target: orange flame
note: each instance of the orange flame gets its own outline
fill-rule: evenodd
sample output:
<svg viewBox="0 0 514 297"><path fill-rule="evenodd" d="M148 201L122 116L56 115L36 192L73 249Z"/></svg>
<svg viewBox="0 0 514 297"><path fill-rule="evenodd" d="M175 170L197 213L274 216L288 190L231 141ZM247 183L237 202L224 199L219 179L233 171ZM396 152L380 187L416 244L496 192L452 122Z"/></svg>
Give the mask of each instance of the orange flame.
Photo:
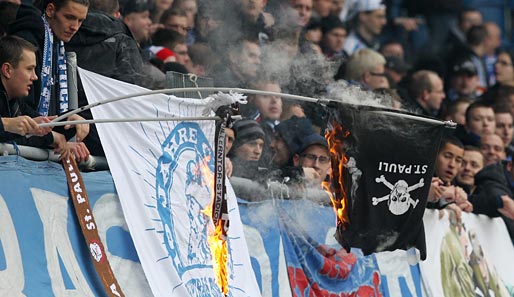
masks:
<svg viewBox="0 0 514 297"><path fill-rule="evenodd" d="M214 188L215 178L214 174L210 169L208 165L211 156L207 156L199 167L203 176L204 176L205 180L209 181L209 188L212 189L211 193L211 203L201 212L210 218L210 222L208 230L208 241L211 251L214 274L217 283L221 291L224 295L228 295L228 271L227 267L228 259L228 247L226 239L226 236L223 231L225 220L220 218L218 225L214 226L212 218L212 207L215 197Z"/></svg>
<svg viewBox="0 0 514 297"><path fill-rule="evenodd" d="M349 223L349 220L346 207L348 202L348 199L345 188L344 179L347 175L344 171L344 167L347 163L348 159L344 153L343 140L349 136L349 131L345 130L340 123L334 122L332 130L326 132L325 135L329 145L329 149L332 156L332 169L330 175L330 182L323 182L323 187L329 195L337 217L337 226L342 226L344 230Z"/></svg>

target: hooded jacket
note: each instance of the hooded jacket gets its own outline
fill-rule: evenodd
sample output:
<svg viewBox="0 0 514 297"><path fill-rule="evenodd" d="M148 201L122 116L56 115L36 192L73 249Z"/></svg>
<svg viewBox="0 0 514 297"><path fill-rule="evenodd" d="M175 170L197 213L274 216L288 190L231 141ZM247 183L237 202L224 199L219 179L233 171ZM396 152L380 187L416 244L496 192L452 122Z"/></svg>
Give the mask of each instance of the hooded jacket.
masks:
<svg viewBox="0 0 514 297"><path fill-rule="evenodd" d="M78 66L87 70L112 78L129 83L136 84L140 84L146 79L141 70L143 66L143 61L137 44L126 25L119 20L102 12L90 11L79 30L65 46L67 51L74 52L77 54L77 62Z"/></svg>

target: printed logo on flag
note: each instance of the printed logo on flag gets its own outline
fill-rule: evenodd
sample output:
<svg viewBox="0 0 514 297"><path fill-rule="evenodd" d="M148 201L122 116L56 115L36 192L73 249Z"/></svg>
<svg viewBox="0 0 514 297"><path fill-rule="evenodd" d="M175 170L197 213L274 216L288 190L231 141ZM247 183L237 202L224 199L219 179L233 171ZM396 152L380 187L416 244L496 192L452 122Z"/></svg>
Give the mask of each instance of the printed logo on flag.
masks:
<svg viewBox="0 0 514 297"><path fill-rule="evenodd" d="M424 186L424 179L422 178L415 185L409 186L405 180L398 180L394 185L388 181L386 179L384 175L382 175L374 180L378 184L383 183L390 190L389 194L380 198L372 197L372 203L374 207L383 201L387 201L390 212L395 215L401 215L407 212L412 204L414 209L419 202L419 198L415 200L411 197L410 192L415 190Z"/></svg>
<svg viewBox="0 0 514 297"><path fill-rule="evenodd" d="M204 210L212 201L212 189L214 166L214 153L207 139L198 124L185 122L179 124L174 128L161 146L162 154L158 159L156 174L157 208L163 227L163 240L170 260L181 278L182 283L187 289L191 296L195 296L202 292L219 292L212 270L212 257L207 238L208 225L211 224L209 215ZM229 249L229 259L231 258Z"/></svg>

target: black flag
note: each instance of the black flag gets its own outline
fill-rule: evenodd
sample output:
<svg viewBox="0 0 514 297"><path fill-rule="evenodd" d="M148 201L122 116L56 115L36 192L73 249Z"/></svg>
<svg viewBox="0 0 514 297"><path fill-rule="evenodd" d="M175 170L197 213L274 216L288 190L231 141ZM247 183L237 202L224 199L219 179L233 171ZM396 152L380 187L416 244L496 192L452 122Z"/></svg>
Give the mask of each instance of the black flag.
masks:
<svg viewBox="0 0 514 297"><path fill-rule="evenodd" d="M420 252L422 260L426 258L426 248L423 221L422 221L434 167L435 160L443 133L446 126L444 122L390 110L368 107L359 107L336 103L331 108L331 130L337 132L332 135L341 141L329 141L334 148L333 153L338 154L345 167L335 168L340 164L333 164L332 190L335 194L336 206L344 207L344 214L338 216L337 240L347 249L351 247L361 248L365 254L387 250L417 248ZM336 201L344 197L341 193L345 193L345 201ZM338 193L337 188L343 186Z"/></svg>

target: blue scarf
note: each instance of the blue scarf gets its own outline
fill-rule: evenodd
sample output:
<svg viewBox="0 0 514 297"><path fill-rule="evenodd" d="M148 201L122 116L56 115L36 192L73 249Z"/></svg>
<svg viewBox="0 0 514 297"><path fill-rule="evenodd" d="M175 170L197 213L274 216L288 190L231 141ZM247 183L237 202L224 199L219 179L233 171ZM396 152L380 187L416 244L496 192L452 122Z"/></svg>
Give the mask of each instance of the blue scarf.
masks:
<svg viewBox="0 0 514 297"><path fill-rule="evenodd" d="M54 37L51 29L44 15L42 17L45 30L45 34L41 78L41 93L38 108L38 113L43 116L48 116L51 97L52 95L52 87L55 83L53 73L52 60L53 62ZM57 50L58 81L59 111L60 114L66 112L68 108L67 70L66 67L65 50L63 41L58 41Z"/></svg>

